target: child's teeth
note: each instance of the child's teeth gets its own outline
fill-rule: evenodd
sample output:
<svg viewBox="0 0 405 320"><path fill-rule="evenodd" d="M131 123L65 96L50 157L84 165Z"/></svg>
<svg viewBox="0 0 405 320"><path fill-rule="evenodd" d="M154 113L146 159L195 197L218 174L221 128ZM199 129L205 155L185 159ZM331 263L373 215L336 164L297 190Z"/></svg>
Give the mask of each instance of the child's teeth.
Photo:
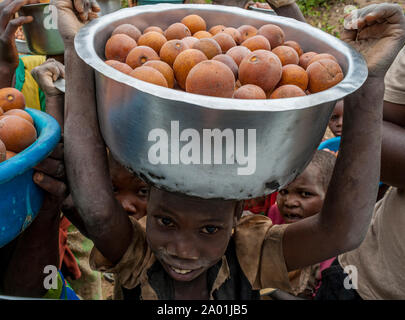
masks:
<svg viewBox="0 0 405 320"><path fill-rule="evenodd" d="M193 270L179 269L172 267L173 270L177 273L182 274L186 274L191 272Z"/></svg>

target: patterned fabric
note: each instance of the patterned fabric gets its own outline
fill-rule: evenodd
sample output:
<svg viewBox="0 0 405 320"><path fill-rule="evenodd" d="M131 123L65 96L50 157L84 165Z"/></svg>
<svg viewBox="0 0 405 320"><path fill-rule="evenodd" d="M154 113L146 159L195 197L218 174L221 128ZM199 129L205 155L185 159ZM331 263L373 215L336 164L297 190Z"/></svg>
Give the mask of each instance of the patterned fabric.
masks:
<svg viewBox="0 0 405 320"><path fill-rule="evenodd" d="M45 96L34 79L31 74L31 70L45 62L46 58L45 56L35 55L20 55L19 60L19 64L16 70L16 81L15 88L22 92L25 98L27 107L33 108L38 110L45 111Z"/></svg>
<svg viewBox="0 0 405 320"><path fill-rule="evenodd" d="M94 245L93 242L81 234L75 226L71 225L68 227L67 244L74 256L79 267L81 275L79 279L75 279L68 277L70 284L77 294L84 300L99 300L103 299L102 294L102 286L101 273L91 269L89 263L90 254Z"/></svg>
<svg viewBox="0 0 405 320"><path fill-rule="evenodd" d="M67 300L80 300L80 299L76 294L69 284L64 278L61 272L59 270L58 272L57 285L57 289L51 289L42 297L45 299Z"/></svg>

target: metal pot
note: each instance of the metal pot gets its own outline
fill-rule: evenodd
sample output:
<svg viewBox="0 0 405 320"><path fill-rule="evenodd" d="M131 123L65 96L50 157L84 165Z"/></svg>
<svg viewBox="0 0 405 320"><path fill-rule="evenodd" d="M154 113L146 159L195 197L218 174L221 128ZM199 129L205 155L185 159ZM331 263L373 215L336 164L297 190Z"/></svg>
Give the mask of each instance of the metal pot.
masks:
<svg viewBox="0 0 405 320"><path fill-rule="evenodd" d="M42 55L59 55L64 53L64 44L59 32L57 22L57 11L56 7L47 3L41 3L37 4L25 5L19 11L19 16L32 16L33 20L31 23L23 25L23 31L29 48L32 53Z"/></svg>
<svg viewBox="0 0 405 320"><path fill-rule="evenodd" d="M106 143L117 160L154 185L172 191L205 198L244 199L267 195L286 185L302 172L310 161L323 136L336 101L357 90L366 80L368 73L366 64L362 56L350 46L325 32L295 20L227 6L201 5L160 5L142 6L124 9L91 22L80 30L75 39L75 47L78 54L95 72L99 124ZM123 23L133 23L141 30L153 25L165 28L189 14L201 15L206 20L208 28L219 23L234 27L247 24L259 27L268 23L279 25L285 31L286 39L299 41L305 51L331 53L337 58L345 74L344 80L329 90L304 97L274 100L243 100L219 98L197 95L158 86L137 80L104 64L104 47L114 28ZM204 139L204 130L219 129L215 137L227 132L233 140L208 150L216 156L216 161L201 147L200 164L187 164L187 150L183 147L190 142L196 148L199 138ZM246 152L255 142L255 159L244 164L240 155ZM192 134L196 137L185 141L179 141L177 133ZM255 164L255 172L245 172L242 176L240 169ZM154 164L162 154L161 162L166 163L164 156L168 152L168 164ZM221 152L226 156L226 150L230 151L226 158L229 164L219 159ZM168 144L164 143L164 132L168 135ZM240 128L245 131L239 131L239 145L235 138ZM249 128L251 133L252 143L248 142ZM193 149L196 163L198 149ZM178 149L184 152L177 157ZM234 157L239 151L239 160ZM154 153L156 147L161 153Z"/></svg>
<svg viewBox="0 0 405 320"><path fill-rule="evenodd" d="M119 0L97 0L97 2L100 7L101 11L99 12L99 16L102 16L116 11L120 9L121 7L121 1Z"/></svg>

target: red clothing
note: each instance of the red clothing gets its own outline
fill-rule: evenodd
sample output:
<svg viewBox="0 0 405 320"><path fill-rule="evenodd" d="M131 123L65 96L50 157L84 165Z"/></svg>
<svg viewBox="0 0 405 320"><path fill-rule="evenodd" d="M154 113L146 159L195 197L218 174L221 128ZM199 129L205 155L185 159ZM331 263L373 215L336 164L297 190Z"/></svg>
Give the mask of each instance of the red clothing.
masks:
<svg viewBox="0 0 405 320"><path fill-rule="evenodd" d="M63 263L70 273L71 278L74 280L81 278L81 272L74 256L67 244L67 240L68 228L71 223L66 217L63 217L60 222L59 233L59 252L60 262L59 269L60 271Z"/></svg>

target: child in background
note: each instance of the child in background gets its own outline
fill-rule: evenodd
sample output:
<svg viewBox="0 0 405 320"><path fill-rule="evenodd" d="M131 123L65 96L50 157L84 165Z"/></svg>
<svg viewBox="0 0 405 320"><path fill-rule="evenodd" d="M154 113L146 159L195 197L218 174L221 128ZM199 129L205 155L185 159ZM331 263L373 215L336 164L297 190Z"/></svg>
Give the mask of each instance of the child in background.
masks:
<svg viewBox="0 0 405 320"><path fill-rule="evenodd" d="M331 153L324 151L317 151L312 160L305 170L292 182L285 188L280 190L277 197L277 203L272 206L268 212L268 216L275 225L282 224L291 224L319 213L322 208L326 193L333 171L336 159ZM306 268L289 272L290 281L296 284L293 294L300 297L312 299L320 285L321 278L320 273L331 265L334 258L325 261Z"/></svg>
<svg viewBox="0 0 405 320"><path fill-rule="evenodd" d="M328 125L329 128L336 137L341 136L342 132L343 124L343 122L344 100L339 100L336 104L333 112Z"/></svg>

